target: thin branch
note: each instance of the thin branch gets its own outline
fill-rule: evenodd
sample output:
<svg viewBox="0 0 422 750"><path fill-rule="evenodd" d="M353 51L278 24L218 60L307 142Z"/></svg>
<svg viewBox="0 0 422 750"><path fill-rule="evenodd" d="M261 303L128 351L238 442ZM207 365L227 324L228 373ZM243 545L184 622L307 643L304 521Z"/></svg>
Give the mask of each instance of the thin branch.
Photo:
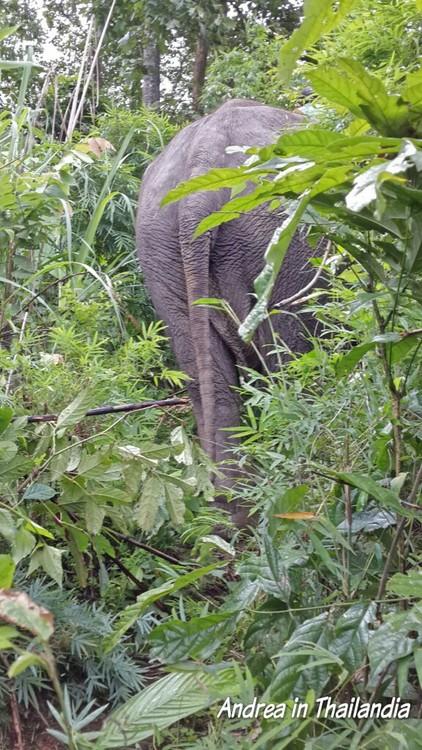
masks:
<svg viewBox="0 0 422 750"><path fill-rule="evenodd" d="M307 285L290 297L282 300L280 302L276 303L275 307L280 307L285 305L290 304L296 300L298 300L308 291L315 285L321 275L328 257L331 247L331 242L325 252L322 258L321 263L315 275Z"/></svg>
<svg viewBox="0 0 422 750"><path fill-rule="evenodd" d="M153 400L134 403L115 405L106 405L88 410L85 414L85 417L97 416L101 415L121 413L129 413L154 408L163 408L177 406L186 406L190 403L188 398L169 398L171 399ZM58 418L58 414L47 414L43 415L34 415L28 416L28 423L51 422L55 422Z"/></svg>

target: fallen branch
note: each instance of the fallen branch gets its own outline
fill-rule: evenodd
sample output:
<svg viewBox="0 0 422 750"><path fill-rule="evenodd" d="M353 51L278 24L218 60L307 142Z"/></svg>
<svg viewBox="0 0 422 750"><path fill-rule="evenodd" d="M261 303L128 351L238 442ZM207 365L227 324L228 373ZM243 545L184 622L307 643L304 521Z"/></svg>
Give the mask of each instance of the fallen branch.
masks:
<svg viewBox="0 0 422 750"><path fill-rule="evenodd" d="M186 406L190 403L188 398L183 398L175 397L168 399L147 401L143 402L117 405L106 405L88 410L85 414L85 417L97 416L101 415L121 413L129 413L154 408L164 408L176 406ZM47 414L43 415L32 415L27 418L29 423L50 422L55 422L58 418L58 414Z"/></svg>

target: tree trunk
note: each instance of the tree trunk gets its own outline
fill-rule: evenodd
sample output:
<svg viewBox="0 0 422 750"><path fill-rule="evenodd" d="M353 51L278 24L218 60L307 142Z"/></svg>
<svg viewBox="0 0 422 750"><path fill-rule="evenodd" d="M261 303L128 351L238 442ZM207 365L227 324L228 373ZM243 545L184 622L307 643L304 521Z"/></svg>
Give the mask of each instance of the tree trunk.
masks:
<svg viewBox="0 0 422 750"><path fill-rule="evenodd" d="M159 48L155 41L151 40L150 42L146 43L143 49L143 63L144 71L142 87L142 97L143 105L149 107L157 107L160 101L160 53Z"/></svg>
<svg viewBox="0 0 422 750"><path fill-rule="evenodd" d="M205 29L201 28L198 36L195 53L193 76L192 95L192 102L194 111L199 114L202 114L202 108L200 100L205 79L208 53L208 42Z"/></svg>

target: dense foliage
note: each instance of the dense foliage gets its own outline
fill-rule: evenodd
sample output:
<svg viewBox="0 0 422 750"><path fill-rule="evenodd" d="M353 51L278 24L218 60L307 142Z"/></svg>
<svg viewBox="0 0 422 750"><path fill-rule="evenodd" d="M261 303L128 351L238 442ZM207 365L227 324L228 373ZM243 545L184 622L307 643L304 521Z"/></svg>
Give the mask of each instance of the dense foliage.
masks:
<svg viewBox="0 0 422 750"><path fill-rule="evenodd" d="M101 65L110 63L109 74L90 84L83 96L78 86L77 49L84 50L84 35L79 30L62 90L32 63L33 52L22 44L21 30L5 29L0 134L0 705L4 748L34 746L25 734L23 716L47 726L60 747L87 750L141 746L198 750L373 748L421 748L419 725L422 690L422 587L420 574L422 217L422 74L414 53L420 48L421 2L308 0L302 25L286 40L298 20L295 3L228 3L233 9L208 37L212 60L194 99L187 83L194 50L205 21L222 19L222 4L144 3L121 4L110 26ZM311 119L267 148L244 147L246 164L234 170L215 170L174 189L168 202L196 190L233 189L224 213L207 216L196 232L207 231L263 203L286 205L287 218L265 249L265 268L256 282L256 304L247 320L237 321L241 336L250 341L262 319L284 311L267 309L272 286L294 232L302 225L311 244L324 243L325 253L315 264L315 282L301 294L320 321L322 333L307 354L286 359L283 341L273 340L281 365L274 373L242 372L241 389L244 406L237 457L250 476L237 491L249 505L256 526L250 534L239 532L213 502L212 467L198 445L185 390L186 376L177 370L161 323L155 320L134 256L133 218L141 174L194 108L210 109L227 96L255 97L274 105L302 107ZM170 81L160 112L140 106L139 86L144 73L133 50L145 51L153 35ZM326 695L339 705L357 699L373 706L399 698L410 706L408 718L317 715L317 702ZM285 704L285 713L277 719L230 718L219 710L227 696L246 705L254 699ZM49 21L67 47L75 36L72 13L88 19L87 3L73 4L71 12L46 1ZM23 28L35 38L47 34L37 11L30 12ZM201 300L232 316L224 300ZM301 719L293 712L299 698L308 707ZM70 97L83 105L77 118L73 116ZM103 17L95 5L97 37ZM133 65L117 69L120 54ZM321 273L329 283L323 291L317 289ZM104 414L94 412L105 403L115 408ZM115 407L130 403L133 411L117 412ZM246 182L255 184L252 192L241 194Z"/></svg>

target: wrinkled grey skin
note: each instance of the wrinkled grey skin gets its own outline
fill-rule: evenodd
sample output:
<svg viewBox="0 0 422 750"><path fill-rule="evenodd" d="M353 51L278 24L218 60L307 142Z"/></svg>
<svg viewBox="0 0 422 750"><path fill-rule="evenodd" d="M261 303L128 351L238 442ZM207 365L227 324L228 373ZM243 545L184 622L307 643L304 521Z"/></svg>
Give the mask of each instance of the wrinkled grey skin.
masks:
<svg viewBox="0 0 422 750"><path fill-rule="evenodd" d="M205 307L191 306L200 297L218 297L228 301L242 322L253 306L253 283L262 268L265 248L282 219L282 212L271 212L263 206L196 239L192 239L195 228L204 217L217 210L231 197L228 190L196 193L166 207L160 207L161 199L178 183L217 167L230 167L244 162L244 154L226 154L226 147L236 145L266 145L274 141L281 131L301 124L302 118L297 114L243 100L232 100L222 105L218 110L183 129L148 168L143 179L137 218L137 248L146 283L158 316L165 321L179 366L193 379L188 386L202 446L214 461L224 461L230 454L230 433L225 430L239 424L239 399L232 387L239 384L239 365L263 370L256 352L239 339L236 328L222 312ZM280 272L272 298L273 304L300 291L315 274L307 260L313 254L299 232L292 242ZM309 349L305 336L315 331L315 324L309 315L301 315L296 305L290 309L295 313L274 315L271 319L272 328L292 351L300 353ZM273 337L268 323L263 323L253 341L271 369L277 364L268 352L272 349ZM226 485L230 485L236 472L227 467L224 471Z"/></svg>

